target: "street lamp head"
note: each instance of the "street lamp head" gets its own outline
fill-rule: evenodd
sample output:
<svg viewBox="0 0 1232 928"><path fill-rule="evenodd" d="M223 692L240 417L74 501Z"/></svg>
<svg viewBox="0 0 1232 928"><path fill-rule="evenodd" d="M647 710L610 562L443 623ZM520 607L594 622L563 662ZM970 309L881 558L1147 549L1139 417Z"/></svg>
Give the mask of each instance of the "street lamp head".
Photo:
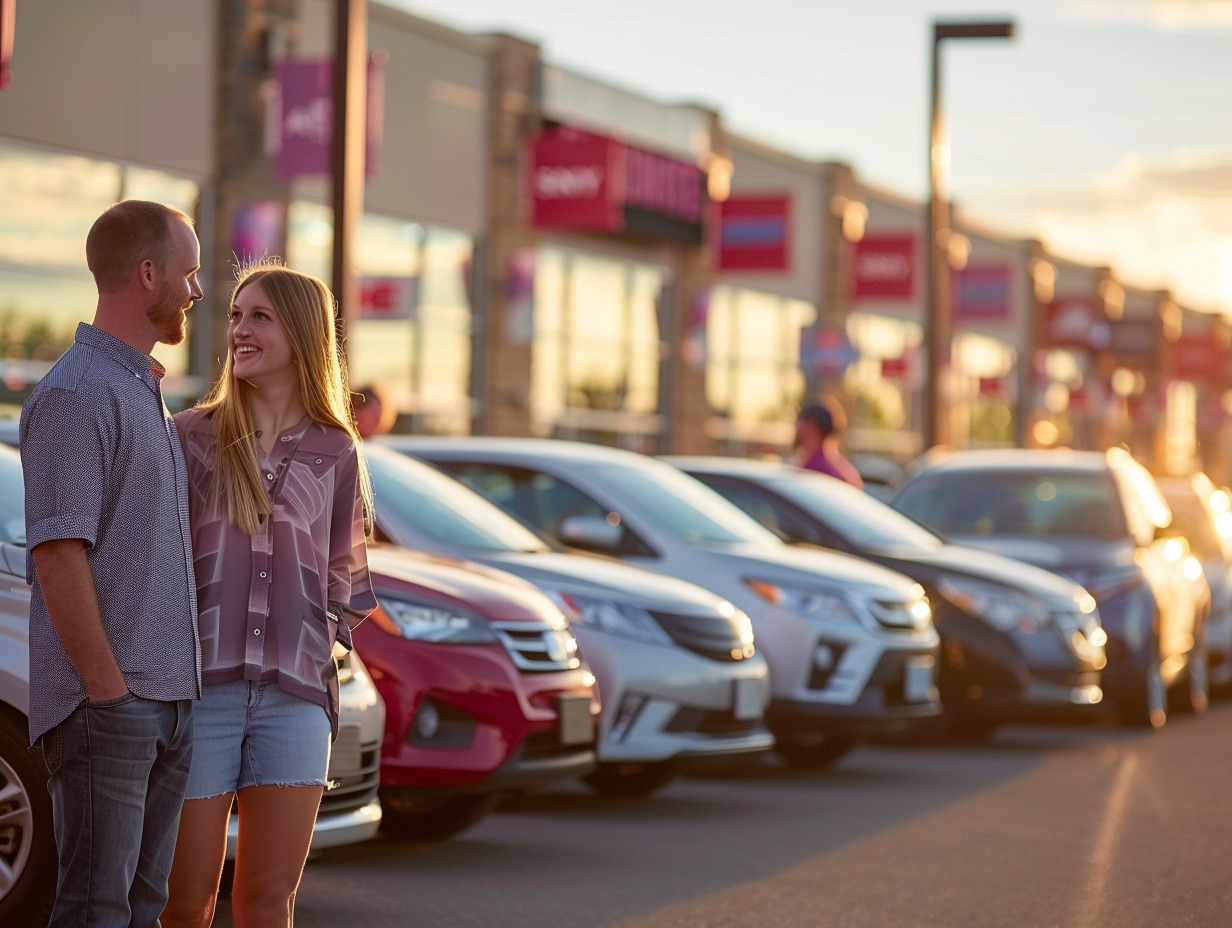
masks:
<svg viewBox="0 0 1232 928"><path fill-rule="evenodd" d="M964 22L934 22L934 41L939 42L945 39L956 38L1012 38L1015 33L1015 27L1012 21L968 21Z"/></svg>

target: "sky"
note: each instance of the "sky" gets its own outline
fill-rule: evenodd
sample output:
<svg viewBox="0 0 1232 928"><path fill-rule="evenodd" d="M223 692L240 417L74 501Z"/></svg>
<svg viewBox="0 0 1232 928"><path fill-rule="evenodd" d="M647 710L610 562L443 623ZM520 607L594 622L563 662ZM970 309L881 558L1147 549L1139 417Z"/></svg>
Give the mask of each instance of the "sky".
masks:
<svg viewBox="0 0 1232 928"><path fill-rule="evenodd" d="M1013 40L950 40L941 46L942 103L951 138L951 197L962 214L1006 236L1038 238L1058 257L1111 268L1129 285L1167 290L1186 307L1232 315L1232 0L692 0L464 0L381 0L465 32L504 31L540 44L544 60L665 103L700 103L718 110L726 128L804 158L849 163L863 181L921 201L927 196L929 59L933 21L1011 19L1016 26Z"/></svg>

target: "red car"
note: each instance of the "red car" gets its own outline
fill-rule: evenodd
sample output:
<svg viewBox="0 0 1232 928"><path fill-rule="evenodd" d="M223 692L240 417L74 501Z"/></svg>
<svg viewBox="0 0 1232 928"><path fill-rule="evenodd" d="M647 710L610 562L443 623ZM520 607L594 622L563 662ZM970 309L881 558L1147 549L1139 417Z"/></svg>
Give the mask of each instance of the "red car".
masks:
<svg viewBox="0 0 1232 928"><path fill-rule="evenodd" d="M383 829L389 836L427 840L448 838L472 825L495 806L504 790L535 788L592 771L599 703L595 679L578 654L575 639L559 607L528 583L498 570L383 545L370 547L369 562L380 608L354 631L354 643L386 705L386 724L381 756L380 793Z"/></svg>

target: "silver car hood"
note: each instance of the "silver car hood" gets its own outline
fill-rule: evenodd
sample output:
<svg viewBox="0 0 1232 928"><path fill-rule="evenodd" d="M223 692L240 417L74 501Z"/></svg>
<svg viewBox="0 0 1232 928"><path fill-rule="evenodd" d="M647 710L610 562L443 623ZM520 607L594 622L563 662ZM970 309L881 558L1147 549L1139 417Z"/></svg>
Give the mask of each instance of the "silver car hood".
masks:
<svg viewBox="0 0 1232 928"><path fill-rule="evenodd" d="M841 553L811 548L798 548L784 544L780 546L740 545L707 548L711 555L726 562L724 572L741 577L809 589L839 586L847 590L862 591L876 599L908 599L916 581L898 572L865 560Z"/></svg>
<svg viewBox="0 0 1232 928"><path fill-rule="evenodd" d="M580 595L609 598L637 605L649 611L712 615L721 608L722 598L692 583L605 558L549 552L542 553L483 551L472 549L466 554L470 559L514 574L538 586L552 587Z"/></svg>

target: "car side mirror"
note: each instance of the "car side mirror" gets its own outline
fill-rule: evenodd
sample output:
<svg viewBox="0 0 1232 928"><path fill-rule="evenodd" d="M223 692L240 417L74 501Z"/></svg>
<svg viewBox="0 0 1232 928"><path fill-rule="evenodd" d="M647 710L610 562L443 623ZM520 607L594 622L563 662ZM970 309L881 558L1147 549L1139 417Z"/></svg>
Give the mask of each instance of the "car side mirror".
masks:
<svg viewBox="0 0 1232 928"><path fill-rule="evenodd" d="M606 552L614 552L620 549L624 534L623 525L610 523L606 517L588 514L566 516L558 526L558 534L561 541L567 545Z"/></svg>

